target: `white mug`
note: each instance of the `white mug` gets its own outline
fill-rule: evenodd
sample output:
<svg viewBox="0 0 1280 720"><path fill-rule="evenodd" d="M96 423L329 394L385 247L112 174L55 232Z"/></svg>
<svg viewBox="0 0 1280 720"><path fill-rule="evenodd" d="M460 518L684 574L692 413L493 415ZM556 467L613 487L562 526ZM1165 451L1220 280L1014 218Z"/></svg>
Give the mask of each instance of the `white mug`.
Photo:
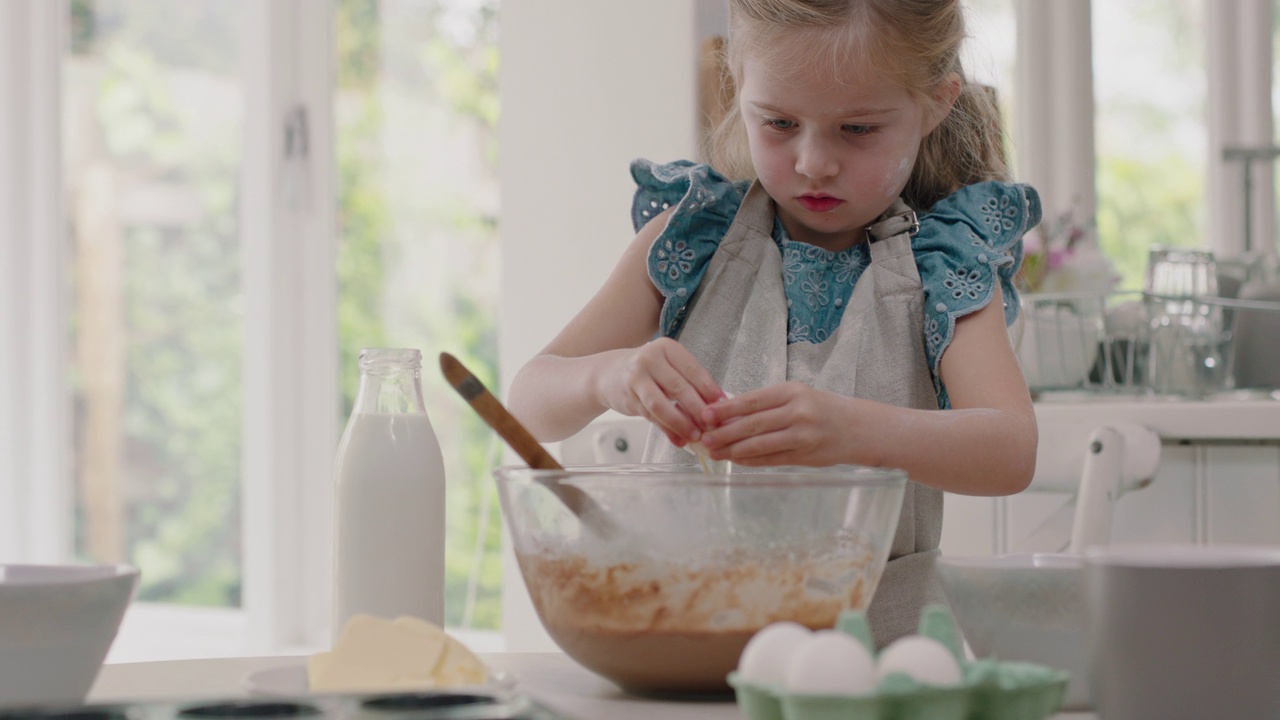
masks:
<svg viewBox="0 0 1280 720"><path fill-rule="evenodd" d="M1168 720L1216 718L1280 718L1280 547L1150 545L1091 548L1086 555L1085 581L1088 652L1093 703L1103 720Z"/></svg>

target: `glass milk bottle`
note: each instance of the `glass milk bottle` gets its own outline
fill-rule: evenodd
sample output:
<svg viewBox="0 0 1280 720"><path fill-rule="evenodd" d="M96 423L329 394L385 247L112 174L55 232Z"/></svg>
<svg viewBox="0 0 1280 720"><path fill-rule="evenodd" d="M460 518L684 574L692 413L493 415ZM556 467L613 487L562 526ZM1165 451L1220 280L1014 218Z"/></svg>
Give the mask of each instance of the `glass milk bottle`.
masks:
<svg viewBox="0 0 1280 720"><path fill-rule="evenodd" d="M334 591L333 642L352 615L364 612L389 619L408 614L443 626L445 513L445 482L442 454L424 405L420 381L421 353L414 349L363 349L359 357L359 387L352 413L338 448L335 464Z"/></svg>

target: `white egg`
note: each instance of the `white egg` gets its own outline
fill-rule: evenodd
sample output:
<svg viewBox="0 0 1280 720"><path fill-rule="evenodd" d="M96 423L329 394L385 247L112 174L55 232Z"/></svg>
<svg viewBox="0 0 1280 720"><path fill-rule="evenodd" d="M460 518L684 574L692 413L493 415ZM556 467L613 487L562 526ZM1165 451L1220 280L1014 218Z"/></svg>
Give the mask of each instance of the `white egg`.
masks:
<svg viewBox="0 0 1280 720"><path fill-rule="evenodd" d="M799 645L791 658L786 677L786 686L789 691L799 693L835 695L862 695L874 690L876 678L874 661L869 651L856 639L839 631L823 630L813 634Z"/></svg>
<svg viewBox="0 0 1280 720"><path fill-rule="evenodd" d="M760 630L749 640L740 657L738 672L743 678L756 683L776 684L780 685L785 681L786 671L795 649L811 635L810 631L804 626L794 622L779 622L768 625Z"/></svg>
<svg viewBox="0 0 1280 720"><path fill-rule="evenodd" d="M905 673L923 685L942 686L958 684L961 680L961 669L957 660L948 648L940 642L929 637L918 635L913 635L900 638L892 643L881 652L877 665L877 683L890 673L897 672Z"/></svg>

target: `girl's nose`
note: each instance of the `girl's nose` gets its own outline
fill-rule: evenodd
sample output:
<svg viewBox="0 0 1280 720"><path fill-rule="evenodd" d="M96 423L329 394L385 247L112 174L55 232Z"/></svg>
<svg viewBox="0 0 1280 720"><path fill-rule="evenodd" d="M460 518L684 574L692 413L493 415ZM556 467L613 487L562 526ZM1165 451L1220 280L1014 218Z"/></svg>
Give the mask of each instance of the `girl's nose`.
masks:
<svg viewBox="0 0 1280 720"><path fill-rule="evenodd" d="M838 172L839 165L835 154L821 138L809 135L800 140L797 148L795 169L798 174L812 178L826 178L835 176Z"/></svg>

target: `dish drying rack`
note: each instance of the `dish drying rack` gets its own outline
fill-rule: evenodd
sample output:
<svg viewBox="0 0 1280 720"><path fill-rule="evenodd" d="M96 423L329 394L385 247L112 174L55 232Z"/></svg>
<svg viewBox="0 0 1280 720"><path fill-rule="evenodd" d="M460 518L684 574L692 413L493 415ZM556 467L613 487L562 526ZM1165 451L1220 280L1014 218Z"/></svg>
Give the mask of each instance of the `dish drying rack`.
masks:
<svg viewBox="0 0 1280 720"><path fill-rule="evenodd" d="M1185 297L1134 291L1101 293L1084 292L1022 295L1020 317L1011 332L1027 384L1038 400L1080 394L1203 398L1227 392L1244 391L1275 398L1280 384L1274 373L1258 372L1255 346L1241 347L1241 330L1265 328L1271 332L1280 327L1280 301L1201 296ZM1251 344L1265 333L1251 332L1244 337Z"/></svg>

